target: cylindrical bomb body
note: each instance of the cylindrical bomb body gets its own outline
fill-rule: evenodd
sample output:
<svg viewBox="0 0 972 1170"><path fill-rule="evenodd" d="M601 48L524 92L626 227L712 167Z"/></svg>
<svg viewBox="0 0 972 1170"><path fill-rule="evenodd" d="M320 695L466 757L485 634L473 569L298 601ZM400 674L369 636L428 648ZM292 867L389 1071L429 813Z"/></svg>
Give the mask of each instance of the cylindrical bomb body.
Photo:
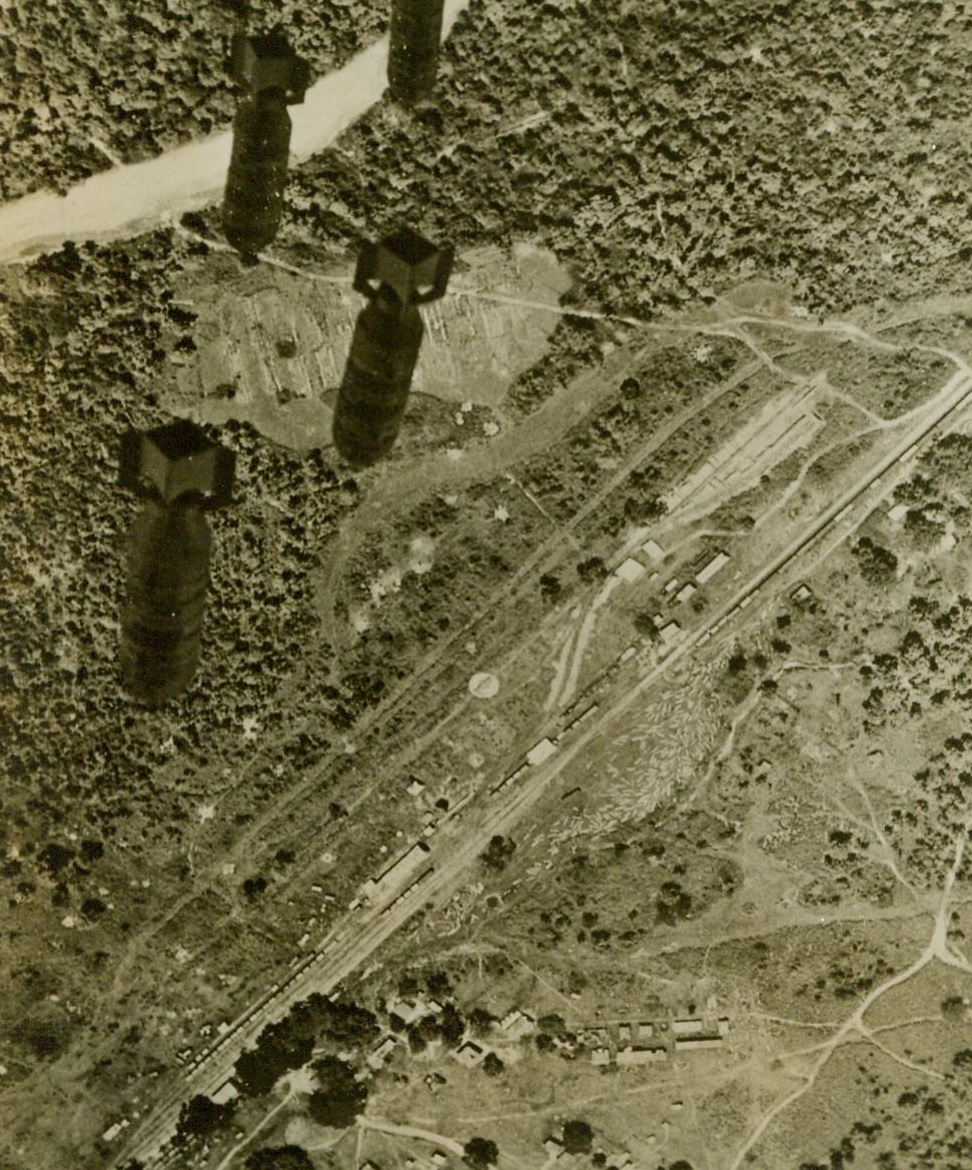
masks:
<svg viewBox="0 0 972 1170"><path fill-rule="evenodd" d="M183 497L169 505L150 499L137 517L129 538L128 591L121 626L121 671L126 688L148 706L157 706L181 693L190 683L199 661L212 540L208 523L198 498Z"/></svg>
<svg viewBox="0 0 972 1170"><path fill-rule="evenodd" d="M420 313L414 305L402 305L396 296L383 287L359 314L334 413L333 438L340 455L353 465L362 466L376 462L390 451L399 432L424 331Z"/></svg>
<svg viewBox="0 0 972 1170"><path fill-rule="evenodd" d="M281 90L265 90L242 101L234 118L232 152L222 208L222 224L227 241L244 257L253 258L274 239L280 226L288 169L291 121Z"/></svg>
<svg viewBox="0 0 972 1170"><path fill-rule="evenodd" d="M392 0L388 70L389 89L393 98L404 105L410 105L431 95L435 84L442 31L444 0Z"/></svg>

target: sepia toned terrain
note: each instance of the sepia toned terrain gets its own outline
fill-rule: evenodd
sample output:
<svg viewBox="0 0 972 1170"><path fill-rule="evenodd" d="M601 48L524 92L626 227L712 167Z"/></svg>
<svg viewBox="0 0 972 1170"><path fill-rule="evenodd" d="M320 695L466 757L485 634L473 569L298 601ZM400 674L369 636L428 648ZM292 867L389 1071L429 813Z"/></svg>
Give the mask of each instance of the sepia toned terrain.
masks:
<svg viewBox="0 0 972 1170"><path fill-rule="evenodd" d="M960 1170L972 1159L972 867L970 860L972 549L972 302L965 82L972 10L961 3L471 0L444 41L435 98L409 114L384 97L325 149L292 168L283 230L257 267L244 267L221 239L217 206L172 214L135 236L95 244L60 220L38 225L60 245L0 268L0 489L5 609L1 658L0 1170L177 1167L211 1170L624 1170ZM385 4L170 5L4 5L0 36L9 81L0 105L4 203L103 173L122 190L130 164L226 129L236 100L222 68L227 35L281 21L318 76L351 63L388 28ZM190 417L238 456L233 506L213 516L214 556L200 669L188 693L158 710L143 709L121 688L117 655L126 543L138 506L116 483L120 434ZM353 472L330 445L333 408L360 299L351 287L356 247L404 222L458 251L447 295L424 312L426 335L400 439L384 464Z"/></svg>

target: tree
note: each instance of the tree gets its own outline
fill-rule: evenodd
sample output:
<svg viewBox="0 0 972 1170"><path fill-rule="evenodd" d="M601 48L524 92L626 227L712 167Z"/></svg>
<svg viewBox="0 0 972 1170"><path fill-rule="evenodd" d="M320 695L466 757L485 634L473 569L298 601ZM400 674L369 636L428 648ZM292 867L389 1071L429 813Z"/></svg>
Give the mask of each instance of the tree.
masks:
<svg viewBox="0 0 972 1170"><path fill-rule="evenodd" d="M489 1034L493 1025L495 1018L488 1010L480 1006L472 1008L468 1015L468 1022L473 1033L478 1037L483 1037Z"/></svg>
<svg viewBox="0 0 972 1170"><path fill-rule="evenodd" d="M424 1052L429 1041L417 1022L407 1028L406 1033L410 1050L414 1054L418 1054Z"/></svg>
<svg viewBox="0 0 972 1170"><path fill-rule="evenodd" d="M591 1127L586 1121L577 1119L564 1122L562 1139L565 1151L571 1154L585 1154L590 1152L593 1140L593 1131Z"/></svg>
<svg viewBox="0 0 972 1170"><path fill-rule="evenodd" d="M48 844L37 853L37 862L49 871L50 876L55 876L60 873L75 856L74 849L53 842Z"/></svg>
<svg viewBox="0 0 972 1170"><path fill-rule="evenodd" d="M970 482L969 471L972 448L972 436L954 432L944 436L931 448L921 456L920 465L934 483L948 483L953 484L966 491Z"/></svg>
<svg viewBox="0 0 972 1170"><path fill-rule="evenodd" d="M100 840L94 839L85 839L81 841L80 854L83 862L88 865L102 857L104 853L104 845Z"/></svg>
<svg viewBox="0 0 972 1170"><path fill-rule="evenodd" d="M909 508L904 519L904 530L913 541L918 548L927 551L946 534L946 525L941 519L921 508Z"/></svg>
<svg viewBox="0 0 972 1170"><path fill-rule="evenodd" d="M503 1062L493 1051L486 1055L482 1066L485 1073L490 1076L498 1076L503 1070L505 1066Z"/></svg>
<svg viewBox="0 0 972 1170"><path fill-rule="evenodd" d="M352 1002L333 1001L319 996L320 1003L315 1012L316 1026L322 1036L342 1045L362 1046L369 1043L377 1037L381 1030L376 1017L368 1010Z"/></svg>
<svg viewBox="0 0 972 1170"><path fill-rule="evenodd" d="M659 641L660 637L659 629L655 622L653 614L650 610L644 610L636 614L633 619L633 626L637 633L653 642Z"/></svg>
<svg viewBox="0 0 972 1170"><path fill-rule="evenodd" d="M258 1038L256 1047L242 1053L236 1064L236 1080L243 1094L249 1096L259 1096L267 1094L276 1082L284 1073L302 1066L311 1058L314 1046L314 1034L301 1034L288 1017L283 1020L266 1026Z"/></svg>
<svg viewBox="0 0 972 1170"><path fill-rule="evenodd" d="M308 1112L311 1118L319 1124L332 1127L345 1128L351 1125L367 1104L368 1092L366 1084L356 1078L353 1068L336 1057L324 1056L312 1066L318 1082L318 1089L308 1098Z"/></svg>
<svg viewBox="0 0 972 1170"><path fill-rule="evenodd" d="M897 557L890 551L872 540L867 536L863 536L851 549L857 561L859 570L863 579L870 584L879 585L890 584L896 580L898 565Z"/></svg>
<svg viewBox="0 0 972 1170"><path fill-rule="evenodd" d="M232 1115L236 1108L231 1101L219 1106L207 1096L198 1093L181 1107L176 1129L176 1141L181 1143L191 1136L207 1136L221 1127Z"/></svg>
<svg viewBox="0 0 972 1170"><path fill-rule="evenodd" d="M446 1043L454 1045L461 1040L465 1030L464 1022L461 1015L455 1005L450 1002L444 1005L440 1021L442 1037Z"/></svg>
<svg viewBox="0 0 972 1170"><path fill-rule="evenodd" d="M540 1031L544 1032L556 1037L563 1038L567 1032L566 1024L562 1016L556 1013L551 1013L540 1017L537 1022L537 1026Z"/></svg>
<svg viewBox="0 0 972 1170"><path fill-rule="evenodd" d="M453 989L448 974L440 970L434 970L426 975L426 986L430 994L440 999L444 999L450 995Z"/></svg>
<svg viewBox="0 0 972 1170"><path fill-rule="evenodd" d="M499 872L503 870L515 849L515 843L510 839L497 834L492 837L486 850L482 856L482 861L487 868Z"/></svg>
<svg viewBox="0 0 972 1170"><path fill-rule="evenodd" d="M625 518L631 523L642 525L649 523L665 514L667 508L663 501L654 495L642 496L630 496L626 498L624 509Z"/></svg>
<svg viewBox="0 0 972 1170"><path fill-rule="evenodd" d="M744 652L740 649L736 648L727 663L727 669L730 674L738 674L745 670L747 663L747 658Z"/></svg>
<svg viewBox="0 0 972 1170"><path fill-rule="evenodd" d="M406 972L401 975L398 984L398 995L403 998L409 998L418 994L419 990L419 983L417 978L413 972Z"/></svg>
<svg viewBox="0 0 972 1170"><path fill-rule="evenodd" d="M673 881L667 881L661 885L661 896L656 898L656 921L668 925L674 925L677 920L689 917L692 909L692 899L690 894L681 887L680 883Z"/></svg>
<svg viewBox="0 0 972 1170"><path fill-rule="evenodd" d="M499 1154L498 1146L494 1141L475 1136L465 1144L463 1152L463 1161L474 1170L484 1170L497 1162Z"/></svg>
<svg viewBox="0 0 972 1170"><path fill-rule="evenodd" d="M263 893L267 886L267 880L261 875L257 874L244 880L242 886L244 893L249 900L255 900L259 895Z"/></svg>
<svg viewBox="0 0 972 1170"><path fill-rule="evenodd" d="M277 1147L266 1147L251 1153L245 1164L246 1170L314 1170L314 1164L307 1152L299 1145L289 1144Z"/></svg>
<svg viewBox="0 0 972 1170"><path fill-rule="evenodd" d="M576 564L576 571L583 582L590 583L604 579L608 574L608 570L602 558L598 556L593 556Z"/></svg>
<svg viewBox="0 0 972 1170"><path fill-rule="evenodd" d="M558 577L554 574L546 573L539 578L539 583L541 598L546 602L553 604L559 599L563 591L561 583Z"/></svg>

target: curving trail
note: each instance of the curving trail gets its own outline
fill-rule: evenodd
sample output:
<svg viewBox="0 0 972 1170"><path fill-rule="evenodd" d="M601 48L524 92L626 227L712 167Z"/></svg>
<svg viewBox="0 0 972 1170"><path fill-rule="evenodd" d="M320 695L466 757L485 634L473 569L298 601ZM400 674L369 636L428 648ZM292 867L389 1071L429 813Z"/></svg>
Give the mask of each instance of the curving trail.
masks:
<svg viewBox="0 0 972 1170"><path fill-rule="evenodd" d="M79 183L64 196L43 190L0 206L0 263L24 262L59 247L68 240L106 242L147 232L183 214L209 205L221 199L231 151L231 133L228 129L200 141L183 145L145 162L114 167ZM381 98L385 90L389 42L386 36L354 57L344 67L321 78L308 90L303 104L290 107L292 122L291 159L299 162L330 146L338 136ZM447 37L456 19L469 5L470 0L445 0L443 38Z"/></svg>
<svg viewBox="0 0 972 1170"><path fill-rule="evenodd" d="M972 966L948 944L947 935L952 889L962 862L967 836L967 829L955 839L953 863L945 879L930 939L924 951L907 967L871 990L828 1040L807 1050L821 1053L800 1085L765 1113L735 1155L729 1170L741 1170L750 1153L776 1118L813 1088L820 1074L836 1050L856 1034L873 1043L893 1059L906 1066L927 1075L929 1071L925 1066L915 1064L874 1041L874 1032L864 1022L865 1013L872 1005L891 989L910 980L934 960L972 975Z"/></svg>

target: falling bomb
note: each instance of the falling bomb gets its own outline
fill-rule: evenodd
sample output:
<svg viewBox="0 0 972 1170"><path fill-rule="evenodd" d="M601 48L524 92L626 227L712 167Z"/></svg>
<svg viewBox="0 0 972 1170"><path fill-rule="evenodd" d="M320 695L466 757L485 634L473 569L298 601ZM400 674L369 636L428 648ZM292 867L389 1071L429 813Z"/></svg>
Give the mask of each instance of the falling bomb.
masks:
<svg viewBox="0 0 972 1170"><path fill-rule="evenodd" d="M234 117L232 151L221 215L225 238L239 253L245 263L255 263L258 253L273 241L280 227L288 169L291 126L287 105L302 103L309 78L309 65L296 54L280 31L261 36L233 35L230 66L231 77L248 90Z"/></svg>
<svg viewBox="0 0 972 1170"><path fill-rule="evenodd" d="M444 296L455 252L450 244L439 248L406 226L377 243L366 242L360 251L354 279L354 289L369 299L357 320L335 410L332 436L340 455L353 466L366 466L379 460L391 450L399 432L424 331L418 306Z"/></svg>
<svg viewBox="0 0 972 1170"><path fill-rule="evenodd" d="M125 688L146 705L154 708L182 693L193 678L199 660L212 540L205 512L230 503L236 455L209 440L201 429L185 419L144 432L130 431L122 438L119 482L145 501L129 535L127 594L121 622L120 665Z"/></svg>

